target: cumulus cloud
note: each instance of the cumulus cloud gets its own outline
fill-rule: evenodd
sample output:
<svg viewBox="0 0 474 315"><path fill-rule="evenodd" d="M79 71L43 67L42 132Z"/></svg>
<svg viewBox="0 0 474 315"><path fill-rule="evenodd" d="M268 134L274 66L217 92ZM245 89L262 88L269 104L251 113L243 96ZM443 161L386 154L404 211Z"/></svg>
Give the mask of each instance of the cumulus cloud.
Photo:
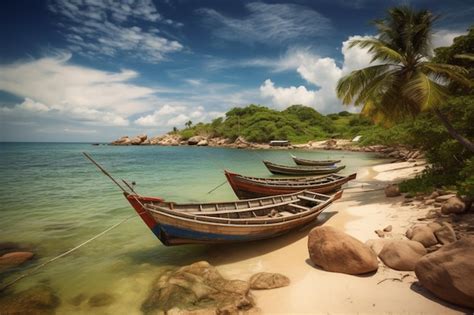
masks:
<svg viewBox="0 0 474 315"><path fill-rule="evenodd" d="M166 39L155 26L157 22L166 25L174 25L173 21L162 17L157 11L155 6L151 0L117 0L113 1L91 0L52 0L48 7L54 13L62 17L64 22L58 25L65 30L65 37L69 44L69 48L78 53L86 55L97 55L116 56L120 54L125 55L131 55L135 58L140 58L145 61L155 63L161 61L169 53L179 51L184 47L178 41ZM136 22L140 22L141 27L136 26Z"/></svg>
<svg viewBox="0 0 474 315"><path fill-rule="evenodd" d="M311 8L302 5L294 4L268 4L260 2L253 2L245 5L248 12L247 16L241 19L231 17L224 15L213 9L204 8L197 11L205 17L206 21L212 28L215 35L226 40L256 43L272 44L292 41L297 38L298 39L324 35L326 31L331 30L331 25L330 20Z"/></svg>
<svg viewBox="0 0 474 315"><path fill-rule="evenodd" d="M174 105L174 106L167 104L147 115L140 117L133 122L140 126L148 127L169 126L182 126L189 120L197 122L208 120L225 115L223 112L212 111L208 112L201 106L194 108L192 106Z"/></svg>
<svg viewBox="0 0 474 315"><path fill-rule="evenodd" d="M432 42L433 48L450 46L453 42L454 38L465 34L466 32L453 31L449 30L437 30L433 35Z"/></svg>
<svg viewBox="0 0 474 315"><path fill-rule="evenodd" d="M315 89L308 89L304 86L276 87L270 79L266 80L260 87L261 96L266 99L271 101L273 105L279 108L284 108L293 104L301 104L313 107L319 111L324 112L335 112L343 109L341 104L336 95L335 89L338 81L342 76L353 70L363 68L370 64L371 56L366 49L356 47L349 49L349 42L354 39L368 38L368 36L352 36L342 43L341 51L344 57L342 65L338 65L335 59L327 57L322 57L312 53L307 48L291 49L282 57L274 60L264 59L249 61L250 65L270 67L275 71L280 71L291 70L295 71L307 82L315 87Z"/></svg>
<svg viewBox="0 0 474 315"><path fill-rule="evenodd" d="M138 73L130 70L123 70L119 72L109 72L68 64L71 54L64 54L56 56L21 62L0 66L0 90L4 91L25 99L25 101L12 108L3 107L4 112L15 113L23 112L34 113L44 113L92 123L97 123L122 126L128 124L127 116L149 110L153 107L156 101L155 91L150 88L130 83L131 79L138 77Z"/></svg>

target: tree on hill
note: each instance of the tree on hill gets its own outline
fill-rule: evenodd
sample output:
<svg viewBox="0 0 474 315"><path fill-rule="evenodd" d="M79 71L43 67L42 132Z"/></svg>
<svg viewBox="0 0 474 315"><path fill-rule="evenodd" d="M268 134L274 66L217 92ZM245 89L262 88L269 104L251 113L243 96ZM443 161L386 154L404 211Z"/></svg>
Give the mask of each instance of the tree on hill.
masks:
<svg viewBox="0 0 474 315"><path fill-rule="evenodd" d="M374 21L378 34L377 38L355 40L351 40L350 47L358 46L364 48L368 48L373 55L372 62L377 61L377 64L352 72L339 80L336 90L338 96L345 105L353 104L357 106L362 106L362 113L371 116L377 121L395 122L407 117L414 117L424 111L433 111L448 131L450 135L470 151L474 153L474 144L457 131L440 109L449 94L448 84L453 82L466 86L472 86L472 82L467 78L468 71L460 66L444 63L437 63L430 60L431 50L431 37L432 27L435 17L432 13L426 10L415 11L407 7L403 6L390 9L386 18Z"/></svg>

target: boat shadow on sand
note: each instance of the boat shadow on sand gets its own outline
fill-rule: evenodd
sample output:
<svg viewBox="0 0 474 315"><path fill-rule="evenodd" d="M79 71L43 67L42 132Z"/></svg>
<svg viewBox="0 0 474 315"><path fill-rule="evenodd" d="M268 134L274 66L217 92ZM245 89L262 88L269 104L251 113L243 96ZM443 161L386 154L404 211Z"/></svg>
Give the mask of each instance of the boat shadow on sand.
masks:
<svg viewBox="0 0 474 315"><path fill-rule="evenodd" d="M301 239L307 236L310 230L325 223L338 213L337 211L325 211L315 220L306 225L287 233L270 239L227 244L201 245L191 245L168 247L163 246L158 243L156 247L127 252L128 257L135 264L142 264L146 263L158 266L169 265L184 265L195 262L199 260L205 260L214 265L228 264L248 259L266 254L296 242Z"/></svg>

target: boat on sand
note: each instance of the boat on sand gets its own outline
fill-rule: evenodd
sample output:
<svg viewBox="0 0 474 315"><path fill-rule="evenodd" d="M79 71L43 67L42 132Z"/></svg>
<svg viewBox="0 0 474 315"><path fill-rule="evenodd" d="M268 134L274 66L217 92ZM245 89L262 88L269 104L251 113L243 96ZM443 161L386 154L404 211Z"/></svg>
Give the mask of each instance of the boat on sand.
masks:
<svg viewBox="0 0 474 315"><path fill-rule="evenodd" d="M333 174L325 176L297 177L269 178L261 178L241 175L225 170L225 175L233 190L239 199L254 198L269 196L292 193L304 190L320 193L328 193L333 192L341 188L347 182L356 178L356 172L347 176Z"/></svg>
<svg viewBox="0 0 474 315"><path fill-rule="evenodd" d="M336 173L345 168L345 165L337 166L292 166L282 165L263 160L263 162L269 171L274 174L293 175L322 175Z"/></svg>

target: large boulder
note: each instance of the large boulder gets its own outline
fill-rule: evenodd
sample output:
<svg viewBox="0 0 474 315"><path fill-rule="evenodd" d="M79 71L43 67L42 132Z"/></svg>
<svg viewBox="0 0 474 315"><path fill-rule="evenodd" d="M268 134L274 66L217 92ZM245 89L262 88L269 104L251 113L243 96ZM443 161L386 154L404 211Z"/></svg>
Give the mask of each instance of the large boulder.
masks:
<svg viewBox="0 0 474 315"><path fill-rule="evenodd" d="M438 241L434 233L432 228L429 227L431 226L425 225L417 225L407 230L406 235L408 239L419 242L425 246L425 247L429 247L437 244L439 242Z"/></svg>
<svg viewBox="0 0 474 315"><path fill-rule="evenodd" d="M347 234L332 227L326 227L317 227L311 230L308 236L308 248L311 261L316 265L327 271L338 272L350 274L362 274L378 270L378 264L377 257L372 249L355 238Z"/></svg>
<svg viewBox="0 0 474 315"><path fill-rule="evenodd" d="M128 136L124 136L116 140L111 143L113 145L129 145L131 144L131 140Z"/></svg>
<svg viewBox="0 0 474 315"><path fill-rule="evenodd" d="M442 247L438 250L423 257L417 264L415 268L416 275L421 285L440 298L444 300L455 304L474 309L474 237L467 237Z"/></svg>
<svg viewBox="0 0 474 315"><path fill-rule="evenodd" d="M160 311L166 312L175 308L191 311L210 308L214 310L214 313L226 313L235 314L253 307L254 303L250 295L248 282L239 280L228 280L222 277L215 267L204 261L202 261L178 269L165 272L154 281L149 295L143 303L141 309L144 314L154 314Z"/></svg>
<svg viewBox="0 0 474 315"><path fill-rule="evenodd" d="M384 239L378 238L380 239L370 239L365 242L365 246L366 245L372 249L377 256L378 256L381 251L385 245L385 244L391 240L387 239Z"/></svg>
<svg viewBox="0 0 474 315"><path fill-rule="evenodd" d="M207 140L205 139L201 140L197 143L197 146L208 146L209 144Z"/></svg>
<svg viewBox="0 0 474 315"><path fill-rule="evenodd" d="M401 195L399 188L399 186L395 184L390 184L384 188L384 190L386 197L396 197Z"/></svg>
<svg viewBox="0 0 474 315"><path fill-rule="evenodd" d="M288 286L290 282L289 278L281 274L275 273L261 272L252 276L249 281L251 289L270 289Z"/></svg>
<svg viewBox="0 0 474 315"><path fill-rule="evenodd" d="M52 290L51 288L43 285L29 288L29 289L0 298L0 314L13 314L23 314L46 315L50 315L55 314L55 309L60 305L60 300Z"/></svg>
<svg viewBox="0 0 474 315"><path fill-rule="evenodd" d="M380 252L378 256L384 263L384 264L393 269L404 271L413 271L417 262L424 256L427 252L423 245L419 242L407 240L390 240L385 244L383 248Z"/></svg>
<svg viewBox="0 0 474 315"><path fill-rule="evenodd" d="M131 139L131 144L134 145L139 145L143 143L147 138L147 135L143 134L139 135L138 135Z"/></svg>
<svg viewBox="0 0 474 315"><path fill-rule="evenodd" d="M441 208L441 212L444 214L450 214L452 213L457 214L465 212L466 206L465 204L459 197L455 196L450 198L443 204Z"/></svg>
<svg viewBox="0 0 474 315"><path fill-rule="evenodd" d="M190 145L196 145L201 141L206 139L205 137L201 136L194 136L192 137L187 140L187 144Z"/></svg>

